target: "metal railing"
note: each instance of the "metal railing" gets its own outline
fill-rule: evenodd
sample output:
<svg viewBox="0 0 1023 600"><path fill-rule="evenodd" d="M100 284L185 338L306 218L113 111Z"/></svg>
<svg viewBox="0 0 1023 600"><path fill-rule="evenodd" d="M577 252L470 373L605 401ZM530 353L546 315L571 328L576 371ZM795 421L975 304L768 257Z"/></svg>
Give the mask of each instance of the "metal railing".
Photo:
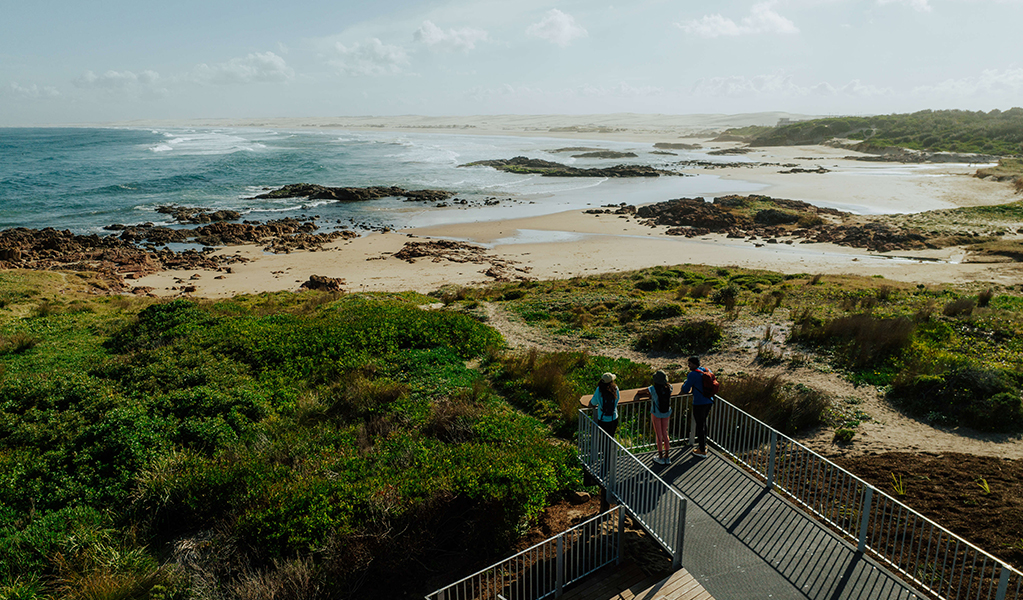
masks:
<svg viewBox="0 0 1023 600"><path fill-rule="evenodd" d="M564 587L606 565L620 561L623 523L622 507L618 506L513 556L426 596L426 600L537 600L553 595L559 597Z"/></svg>
<svg viewBox="0 0 1023 600"><path fill-rule="evenodd" d="M868 553L914 584L941 598L988 600L1023 600L1023 573L976 546L721 398L717 397L708 425L708 442L810 513L857 544L859 551Z"/></svg>
<svg viewBox="0 0 1023 600"><path fill-rule="evenodd" d="M643 528L672 555L674 569L681 565L684 544L686 500L677 489L665 482L617 440L606 433L591 416L593 409L583 409L579 411L578 428L579 457L584 467L605 489L608 495L615 498ZM645 443L639 430L631 432L621 427L623 412L619 410L620 430L633 443Z"/></svg>

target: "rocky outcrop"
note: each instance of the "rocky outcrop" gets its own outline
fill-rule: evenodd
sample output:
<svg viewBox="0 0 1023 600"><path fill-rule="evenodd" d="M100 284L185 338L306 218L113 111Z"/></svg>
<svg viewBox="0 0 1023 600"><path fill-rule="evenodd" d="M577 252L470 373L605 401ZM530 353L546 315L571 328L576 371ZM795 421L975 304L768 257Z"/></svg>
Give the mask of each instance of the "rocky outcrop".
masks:
<svg viewBox="0 0 1023 600"><path fill-rule="evenodd" d="M779 171L780 174L788 174L811 173L822 174L830 172L830 170L825 168L822 166L818 166L817 168L811 169L796 167L790 169L784 170Z"/></svg>
<svg viewBox="0 0 1023 600"><path fill-rule="evenodd" d="M517 281L526 281L530 279L527 274L531 269L530 267L516 268L514 261L505 260L492 255L487 254L484 248L476 245L449 240L408 241L403 248L392 256L414 265L416 260L426 258L434 262L449 261L459 263L491 264L482 274L498 282Z"/></svg>
<svg viewBox="0 0 1023 600"><path fill-rule="evenodd" d="M332 278L315 274L310 276L308 280L301 285L300 289L314 290L332 292L343 292L342 286L345 284L345 280L340 278Z"/></svg>
<svg viewBox="0 0 1023 600"><path fill-rule="evenodd" d="M750 229L754 227L753 221L749 217L742 215L738 215L706 201L702 198L681 198L651 205L639 207L636 212L637 217L649 220L651 224L674 227L686 227L702 229L708 231L725 231L733 229Z"/></svg>
<svg viewBox="0 0 1023 600"><path fill-rule="evenodd" d="M672 150L672 149L683 150L697 150L703 147L699 144L677 143L670 143L661 142L652 144L654 148Z"/></svg>
<svg viewBox="0 0 1023 600"><path fill-rule="evenodd" d="M460 167L481 166L486 166L513 173L528 174L539 174L543 176L574 177L601 177L608 178L631 177L656 177L662 175L676 175L676 173L642 165L618 165L610 167L582 169L565 165L555 162L518 156L510 159L485 160L459 165Z"/></svg>
<svg viewBox="0 0 1023 600"><path fill-rule="evenodd" d="M123 291L125 278L129 280L167 269L180 268L195 268L216 269L223 265L244 260L238 257L214 257L208 252L189 251L177 252L166 249L154 252L140 248L118 236L78 235L67 230L14 228L0 231L0 268L19 268L45 270L93 271L100 275L109 291Z"/></svg>
<svg viewBox="0 0 1023 600"><path fill-rule="evenodd" d="M588 152L572 155L573 158L592 158L609 159L632 158L636 158L638 155L632 152L622 152L606 150L602 150L598 151Z"/></svg>
<svg viewBox="0 0 1023 600"><path fill-rule="evenodd" d="M712 204L701 198L683 198L639 207L635 214L650 226L667 226L666 234L693 237L716 233L725 234L731 238L763 239L767 243L778 243L777 237L801 238L804 242L829 243L880 252L921 249L936 246L919 232L877 221L870 221L863 223L849 222L854 216L835 209L818 207L801 201L773 198L761 195L740 196L731 195L716 198Z"/></svg>
<svg viewBox="0 0 1023 600"><path fill-rule="evenodd" d="M403 188L378 186L360 188L356 187L328 187L320 185L304 183L286 185L281 188L257 195L253 199L306 198L313 200L325 199L343 202L350 202L363 201L387 197L401 197L411 201L419 201L434 202L446 200L453 197L456 193L443 190L408 190Z"/></svg>
<svg viewBox="0 0 1023 600"><path fill-rule="evenodd" d="M225 221L232 221L237 220L242 216L239 212L231 210L226 210L214 211L208 208L190 207L171 205L169 206L159 206L156 210L158 213L170 215L173 220L179 223L188 224L201 224Z"/></svg>

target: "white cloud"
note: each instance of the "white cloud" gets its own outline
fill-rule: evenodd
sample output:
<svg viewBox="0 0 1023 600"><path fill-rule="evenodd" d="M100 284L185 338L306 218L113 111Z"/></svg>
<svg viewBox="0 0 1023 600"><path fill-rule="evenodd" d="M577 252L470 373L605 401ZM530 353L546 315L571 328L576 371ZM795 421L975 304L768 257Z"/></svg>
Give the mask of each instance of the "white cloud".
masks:
<svg viewBox="0 0 1023 600"><path fill-rule="evenodd" d="M588 36L587 30L578 24L572 16L557 9L552 9L545 14L542 20L529 26L526 31L527 36L540 38L565 48L575 39Z"/></svg>
<svg viewBox="0 0 1023 600"><path fill-rule="evenodd" d="M157 85L160 78L157 72L148 70L137 73L130 71L119 71L109 70L101 75L97 75L89 69L80 77L72 81L75 86L84 89L102 89L114 91L123 91L141 88L151 88Z"/></svg>
<svg viewBox="0 0 1023 600"><path fill-rule="evenodd" d="M885 5L895 3L900 4L904 4L920 12L928 12L932 10L928 0L877 0L878 5Z"/></svg>
<svg viewBox="0 0 1023 600"><path fill-rule="evenodd" d="M706 38L713 38L723 36L736 36L766 33L771 34L793 34L799 31L793 22L774 11L775 1L756 3L751 9L750 15L743 17L739 23L718 14L707 15L700 19L676 23L677 27L690 34Z"/></svg>
<svg viewBox="0 0 1023 600"><path fill-rule="evenodd" d="M335 58L329 60L329 64L335 68L339 73L353 75L382 75L398 73L409 63L406 51L398 46L383 44L378 38L373 38L368 41L347 46L339 42L334 45L333 50Z"/></svg>
<svg viewBox="0 0 1023 600"><path fill-rule="evenodd" d="M227 62L208 65L204 63L197 66L192 71L190 79L196 82L227 85L257 83L278 83L288 81L294 77L294 71L288 66L283 58L271 52L251 53L242 58L234 58Z"/></svg>
<svg viewBox="0 0 1023 600"><path fill-rule="evenodd" d="M982 71L979 76L960 79L950 79L932 86L921 86L914 89L914 94L929 96L950 97L970 97L977 96L994 98L1003 95L1017 95L1023 92L1023 68L1017 69L996 70L992 69Z"/></svg>
<svg viewBox="0 0 1023 600"><path fill-rule="evenodd" d="M854 80L844 85L837 87L825 81L809 86L798 85L792 76L782 72L748 78L740 76L720 77L698 80L691 90L693 96L740 98L756 98L760 97L783 98L801 98L814 96L860 98L891 95L893 92L889 89L863 84L858 80Z"/></svg>
<svg viewBox="0 0 1023 600"><path fill-rule="evenodd" d="M9 89L14 95L30 99L49 98L54 98L60 96L60 92L56 88L48 86L44 87L40 87L35 84L31 84L23 86L16 82L10 82Z"/></svg>
<svg viewBox="0 0 1023 600"><path fill-rule="evenodd" d="M647 86L636 87L623 82L613 86L602 86L586 85L578 88L578 93L582 96L604 97L627 98L636 98L656 96L663 94L664 90L661 87Z"/></svg>
<svg viewBox="0 0 1023 600"><path fill-rule="evenodd" d="M451 29L443 30L431 21L425 20L419 29L414 32L413 39L417 42L422 43L432 50L458 50L466 52L475 48L476 42L488 41L488 33L483 30L471 28Z"/></svg>

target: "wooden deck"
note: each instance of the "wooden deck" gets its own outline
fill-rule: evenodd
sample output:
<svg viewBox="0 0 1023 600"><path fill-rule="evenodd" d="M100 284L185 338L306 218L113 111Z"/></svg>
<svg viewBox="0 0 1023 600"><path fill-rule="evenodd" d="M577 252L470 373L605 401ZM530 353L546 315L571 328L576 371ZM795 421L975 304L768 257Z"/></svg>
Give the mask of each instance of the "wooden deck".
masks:
<svg viewBox="0 0 1023 600"><path fill-rule="evenodd" d="M706 590L683 568L666 577L646 575L635 563L627 562L617 568L611 567L590 576L576 586L569 587L561 597L561 600L714 600Z"/></svg>

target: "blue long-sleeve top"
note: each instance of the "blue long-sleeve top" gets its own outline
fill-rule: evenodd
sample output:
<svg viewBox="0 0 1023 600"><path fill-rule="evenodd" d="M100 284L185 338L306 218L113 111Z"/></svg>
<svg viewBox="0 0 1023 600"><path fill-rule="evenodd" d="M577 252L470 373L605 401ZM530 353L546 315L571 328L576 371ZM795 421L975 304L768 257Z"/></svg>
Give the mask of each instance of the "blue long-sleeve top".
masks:
<svg viewBox="0 0 1023 600"><path fill-rule="evenodd" d="M682 393L688 393L692 392L693 396L693 405L700 405L713 404L713 399L704 394L702 378L702 374L705 370L702 366L697 369L689 371L686 379L682 386Z"/></svg>
<svg viewBox="0 0 1023 600"><path fill-rule="evenodd" d="M607 417L603 412L603 396L598 386L590 401L590 406L594 406L598 408L597 416L598 420L608 422L617 420L619 416L617 409L620 398L619 390L615 389L615 402L613 416Z"/></svg>

